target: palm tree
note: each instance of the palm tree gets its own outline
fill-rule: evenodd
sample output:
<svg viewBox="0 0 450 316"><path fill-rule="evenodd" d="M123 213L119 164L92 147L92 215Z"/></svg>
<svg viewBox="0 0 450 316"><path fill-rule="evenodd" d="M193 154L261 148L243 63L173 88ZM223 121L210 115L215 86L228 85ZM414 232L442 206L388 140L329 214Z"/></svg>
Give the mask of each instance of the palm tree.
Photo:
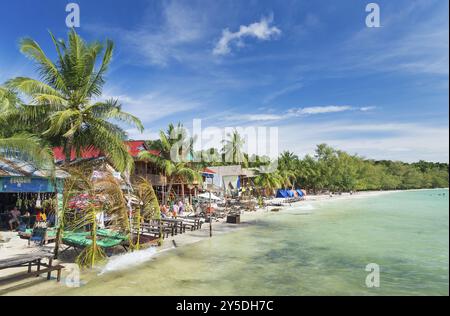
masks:
<svg viewBox="0 0 450 316"><path fill-rule="evenodd" d="M117 179L110 175L94 181L92 179L92 168L85 167L83 168L71 168L70 171L71 176L66 180L63 198L63 207L59 210L57 236L55 246L55 257L57 257L59 247L64 231L75 231L83 228L89 226L92 243L88 246L84 248L75 261L82 267L91 267L105 258L105 254L103 250L97 243L97 215L103 212L110 218L111 223L110 227L115 227L130 235L130 242L132 233L128 217L129 211L126 198ZM87 195L82 212L70 208L70 203L72 199L80 196L82 194Z"/></svg>
<svg viewBox="0 0 450 316"><path fill-rule="evenodd" d="M295 170L297 164L299 160L298 156L296 155L292 152L288 151L283 151L285 152L282 152L278 159L278 166L281 168L291 170Z"/></svg>
<svg viewBox="0 0 450 316"><path fill-rule="evenodd" d="M281 169L283 170L278 170L278 174L280 178L281 183L284 188L293 187L295 186L296 173L294 171L285 169Z"/></svg>
<svg viewBox="0 0 450 316"><path fill-rule="evenodd" d="M163 197L163 203L166 204L168 200L174 184L177 180L181 182L182 188L182 194L184 198L184 183L193 183L196 181L201 181L201 176L199 172L192 167L188 163L182 162L177 163L170 160L157 157L146 151L143 151L138 154L138 158L145 161L150 161L157 165L158 168L163 171L164 175L169 179L167 189Z"/></svg>
<svg viewBox="0 0 450 316"><path fill-rule="evenodd" d="M126 133L117 125L110 121L118 121L130 124L142 131L143 127L139 119L131 114L122 111L121 106L117 100L111 99L104 101L98 101L105 81L104 77L112 58L114 44L111 40L107 40L105 46L98 42L87 43L72 29L68 35L68 41L58 40L50 33L57 55L57 62L52 62L46 55L37 42L30 38L25 38L20 41L20 49L22 53L36 63L41 80L24 77L18 77L7 81L6 86L14 91L24 95L30 102L21 106L20 110L19 121L22 125L30 126L54 146L63 146L67 164L70 160L72 149L79 156L83 149L95 148L103 152L119 172L132 168L133 161L122 141L126 138ZM9 113L1 116L7 117L18 113ZM100 66L96 67L99 56L101 59Z"/></svg>
<svg viewBox="0 0 450 316"><path fill-rule="evenodd" d="M246 164L245 153L244 155L243 147L245 143L245 139L243 139L236 129L230 134L226 135L230 138L223 141L222 153L224 158L224 162L228 163L239 164Z"/></svg>
<svg viewBox="0 0 450 316"><path fill-rule="evenodd" d="M283 184L283 180L280 175L276 172L267 172L266 173L264 169L258 169L257 172L257 176L256 176L254 181L255 185L263 190L265 196L268 196L272 194L275 189L280 188Z"/></svg>
<svg viewBox="0 0 450 316"><path fill-rule="evenodd" d="M4 117L0 115L0 158L16 157L33 162L40 166L48 166L52 171L54 166L53 159L53 154L49 147L37 136L24 130L21 130L15 126L15 121L7 121ZM16 94L9 89L0 87L0 113L12 113L16 111L19 100Z"/></svg>
<svg viewBox="0 0 450 316"><path fill-rule="evenodd" d="M54 170L54 161L53 154L50 148L42 144L42 141L37 136L24 132L16 134L10 137L2 137L0 131L0 158L18 157L24 160L35 162L39 166L44 166L50 170Z"/></svg>
<svg viewBox="0 0 450 316"><path fill-rule="evenodd" d="M138 205L138 210L136 211L135 222L136 231L138 232L137 237L136 243L133 248L138 250L140 246L139 241L141 222L143 220L161 219L160 209L158 200L153 188L152 183L147 179L140 177L133 186L134 190L133 195L137 201ZM160 230L160 244L162 241L162 233ZM162 229L162 226L159 228Z"/></svg>
<svg viewBox="0 0 450 316"><path fill-rule="evenodd" d="M160 137L158 140L150 142L150 148L159 152L159 155L154 155L146 151L141 151L138 155L138 159L155 164L169 179L169 183L167 189L167 194L164 194L163 203L167 203L168 199L167 195L171 192L174 182L178 179L182 181L182 184L186 182L191 183L201 178L199 173L191 167L192 163L185 161L189 159L189 155L193 156L192 147L193 139L188 137L181 123L178 123L177 127L170 123L167 131L160 131ZM184 185L182 188L184 192Z"/></svg>

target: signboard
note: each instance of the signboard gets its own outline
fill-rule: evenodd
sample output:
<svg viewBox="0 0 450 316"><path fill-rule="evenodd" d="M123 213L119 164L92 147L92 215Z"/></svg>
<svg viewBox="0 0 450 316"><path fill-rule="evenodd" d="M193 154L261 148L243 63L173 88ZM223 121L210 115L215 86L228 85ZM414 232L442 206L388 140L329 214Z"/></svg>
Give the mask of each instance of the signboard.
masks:
<svg viewBox="0 0 450 316"><path fill-rule="evenodd" d="M0 192L6 193L27 192L39 192L43 193L50 192L55 192L55 188L52 180L46 178L28 177L0 177ZM58 179L57 184L58 191L62 191L62 181Z"/></svg>

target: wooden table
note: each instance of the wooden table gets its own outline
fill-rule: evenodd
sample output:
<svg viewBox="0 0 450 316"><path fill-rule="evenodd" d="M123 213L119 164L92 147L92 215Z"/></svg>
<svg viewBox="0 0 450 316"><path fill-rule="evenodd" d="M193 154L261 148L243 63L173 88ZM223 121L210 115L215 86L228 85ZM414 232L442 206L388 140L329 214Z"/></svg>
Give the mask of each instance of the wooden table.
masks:
<svg viewBox="0 0 450 316"><path fill-rule="evenodd" d="M18 255L14 257L9 258L0 260L0 270L11 268L24 267L28 267L26 277L37 276L42 274L47 273L47 280L50 280L52 271L57 271L57 282L61 281L60 280L61 274L61 269L65 267L61 265L52 265L53 257L54 255L50 253L40 251L27 254ZM42 260L47 259L49 263L43 263ZM32 267L37 267L37 271L32 271ZM42 266L45 269L41 269Z"/></svg>

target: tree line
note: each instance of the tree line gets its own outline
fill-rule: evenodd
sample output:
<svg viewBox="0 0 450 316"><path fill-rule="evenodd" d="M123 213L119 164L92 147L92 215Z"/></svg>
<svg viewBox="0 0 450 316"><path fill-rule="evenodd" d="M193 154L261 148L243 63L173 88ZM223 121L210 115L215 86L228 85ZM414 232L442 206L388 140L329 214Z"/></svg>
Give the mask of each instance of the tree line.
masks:
<svg viewBox="0 0 450 316"><path fill-rule="evenodd" d="M352 155L344 151L335 149L325 144L319 144L316 149L314 155L307 155L302 159L288 151L281 154L278 163L278 171L291 170L295 175L294 181L298 186L314 192L327 191L337 192L348 191L409 189L436 188L448 187L449 179L449 173L448 163L437 163L421 161L414 163L407 163L398 161L366 159L357 155Z"/></svg>

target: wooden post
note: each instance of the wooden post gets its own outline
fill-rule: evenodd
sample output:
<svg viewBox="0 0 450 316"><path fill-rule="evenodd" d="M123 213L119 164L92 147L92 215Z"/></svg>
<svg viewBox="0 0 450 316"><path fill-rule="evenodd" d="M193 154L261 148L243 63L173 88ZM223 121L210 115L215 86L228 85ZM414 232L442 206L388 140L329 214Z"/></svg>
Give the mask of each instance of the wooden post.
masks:
<svg viewBox="0 0 450 316"><path fill-rule="evenodd" d="M52 269L51 271L52 263L52 258L49 258L48 268L50 269L47 274L47 280L50 280L51 276L51 273Z"/></svg>
<svg viewBox="0 0 450 316"><path fill-rule="evenodd" d="M184 205L185 201L185 192L184 183L185 182L181 181L181 193L182 197L181 199Z"/></svg>
<svg viewBox="0 0 450 316"><path fill-rule="evenodd" d="M209 228L210 232L209 233L211 238L212 236L212 220L211 203L211 190L209 190L209 213L210 211L209 216Z"/></svg>
<svg viewBox="0 0 450 316"><path fill-rule="evenodd" d="M63 202L61 213L59 209L59 205L58 194L57 182L56 178L54 183L55 187L56 201L55 218L55 222L57 223L57 231L54 250L54 259L57 259L59 254L59 249L60 243L62 236L62 231L64 228L64 204ZM63 199L64 201L64 197L63 195Z"/></svg>

